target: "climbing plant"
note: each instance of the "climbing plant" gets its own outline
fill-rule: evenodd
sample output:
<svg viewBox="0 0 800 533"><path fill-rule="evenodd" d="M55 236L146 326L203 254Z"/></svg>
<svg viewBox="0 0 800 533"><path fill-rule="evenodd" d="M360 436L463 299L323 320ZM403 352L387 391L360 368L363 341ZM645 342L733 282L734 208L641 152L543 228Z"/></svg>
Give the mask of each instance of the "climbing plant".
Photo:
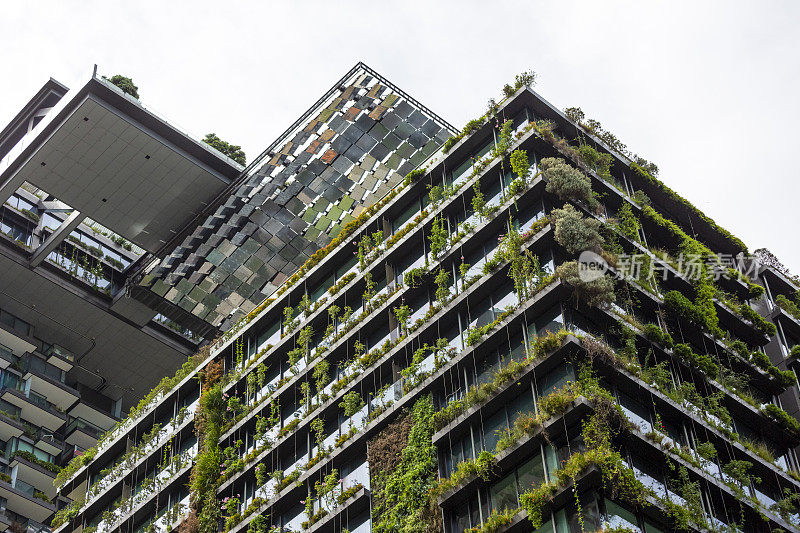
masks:
<svg viewBox="0 0 800 533"><path fill-rule="evenodd" d="M428 395L417 400L412 410L413 424L410 430L407 444L401 454L401 459L397 467L388 472L385 480L375 492L373 503L373 525L375 533L385 533L403 531L425 531L426 524L430 524L431 516L425 514L428 507L427 492L436 484L437 468L437 451L431 440L434 430L432 419L434 409L432 397Z"/></svg>

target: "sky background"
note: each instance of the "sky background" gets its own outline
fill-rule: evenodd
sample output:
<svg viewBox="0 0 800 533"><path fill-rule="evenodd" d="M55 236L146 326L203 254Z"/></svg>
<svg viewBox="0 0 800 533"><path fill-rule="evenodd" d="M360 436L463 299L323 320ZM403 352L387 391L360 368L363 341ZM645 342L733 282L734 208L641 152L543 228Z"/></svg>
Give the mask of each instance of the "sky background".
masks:
<svg viewBox="0 0 800 533"><path fill-rule="evenodd" d="M428 2L211 2L113 1L4 2L0 19L0 121L4 126L50 76L70 86L96 63L102 75L124 74L135 79L143 103L198 138L211 131L244 148L250 161L359 60L363 61L457 127L484 112L486 101L524 69L538 72L537 91L557 107L579 106L636 152L659 165L661 179L754 249L766 246L796 274L800 272L800 209L795 128L800 124L800 1L676 1Z"/></svg>

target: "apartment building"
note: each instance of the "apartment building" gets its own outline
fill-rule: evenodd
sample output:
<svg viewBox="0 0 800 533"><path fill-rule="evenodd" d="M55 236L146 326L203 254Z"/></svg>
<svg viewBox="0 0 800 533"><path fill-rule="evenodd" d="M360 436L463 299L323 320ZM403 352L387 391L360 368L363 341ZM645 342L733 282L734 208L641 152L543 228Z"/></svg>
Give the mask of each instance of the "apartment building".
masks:
<svg viewBox="0 0 800 533"><path fill-rule="evenodd" d="M632 161L609 137L554 108L521 80L483 115L456 133L431 113L424 121L375 90L376 106L331 105L354 85L340 83L258 160L267 167L235 182L240 200L220 203L202 214L198 229L177 237L182 244L136 280L162 296L153 306L168 312L175 305L215 324L232 323L93 447L59 473L55 531L311 531L315 532L410 531L798 531L800 482L797 366L800 336L796 280L763 253L751 255L744 244L658 180L644 161ZM396 171L382 186L373 181L359 208L334 213L306 170L325 156L329 165L353 184L328 193L340 201L384 164ZM377 128L392 110L424 133L427 120L441 128L424 142L416 162L403 155L347 152L352 146L379 145L401 126ZM241 220L278 196L286 203L301 198L288 212L306 220L261 248L245 245L267 222ZM227 286L228 305L220 312L190 285L196 282L205 294ZM378 77L355 72L355 102L372 92ZM310 210L297 182L316 191L328 204ZM338 149L315 146L307 161L294 165L307 146L347 138ZM263 302L247 286L263 267ZM211 224L237 212L238 229ZM215 280L210 269L230 261ZM238 272L254 256L262 261ZM279 252L289 242L296 255ZM435 151L423 148L438 137Z"/></svg>

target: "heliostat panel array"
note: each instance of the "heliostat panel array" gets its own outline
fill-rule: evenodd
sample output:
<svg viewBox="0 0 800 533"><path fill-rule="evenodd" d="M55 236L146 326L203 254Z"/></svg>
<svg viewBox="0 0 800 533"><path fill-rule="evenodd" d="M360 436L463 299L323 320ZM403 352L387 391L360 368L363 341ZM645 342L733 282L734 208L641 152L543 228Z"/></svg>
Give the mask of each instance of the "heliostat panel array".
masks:
<svg viewBox="0 0 800 533"><path fill-rule="evenodd" d="M261 156L261 166L251 172L202 224L142 278L140 283L164 299L214 326L222 326L251 310L273 292L317 250L330 242L345 224L400 183L405 175L426 160L452 133L450 126L366 67L359 65L339 84Z"/></svg>

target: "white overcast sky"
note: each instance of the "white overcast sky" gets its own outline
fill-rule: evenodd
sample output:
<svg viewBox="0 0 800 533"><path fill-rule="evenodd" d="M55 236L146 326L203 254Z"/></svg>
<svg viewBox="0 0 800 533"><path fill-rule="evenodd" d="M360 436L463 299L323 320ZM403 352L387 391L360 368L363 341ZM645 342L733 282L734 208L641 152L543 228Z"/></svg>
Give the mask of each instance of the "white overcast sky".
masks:
<svg viewBox="0 0 800 533"><path fill-rule="evenodd" d="M197 137L211 131L242 147L252 159L356 62L364 61L457 127L484 112L485 102L519 71L534 69L540 77L536 89L559 108L578 106L618 136L630 149L659 164L662 180L743 240L752 249L768 247L795 273L800 273L797 132L800 122L800 1L632 1L472 2L286 1L282 2L48 1L5 2L0 10L0 121L4 125L50 76L68 85L97 63L105 75L120 73L133 77L144 103Z"/></svg>

